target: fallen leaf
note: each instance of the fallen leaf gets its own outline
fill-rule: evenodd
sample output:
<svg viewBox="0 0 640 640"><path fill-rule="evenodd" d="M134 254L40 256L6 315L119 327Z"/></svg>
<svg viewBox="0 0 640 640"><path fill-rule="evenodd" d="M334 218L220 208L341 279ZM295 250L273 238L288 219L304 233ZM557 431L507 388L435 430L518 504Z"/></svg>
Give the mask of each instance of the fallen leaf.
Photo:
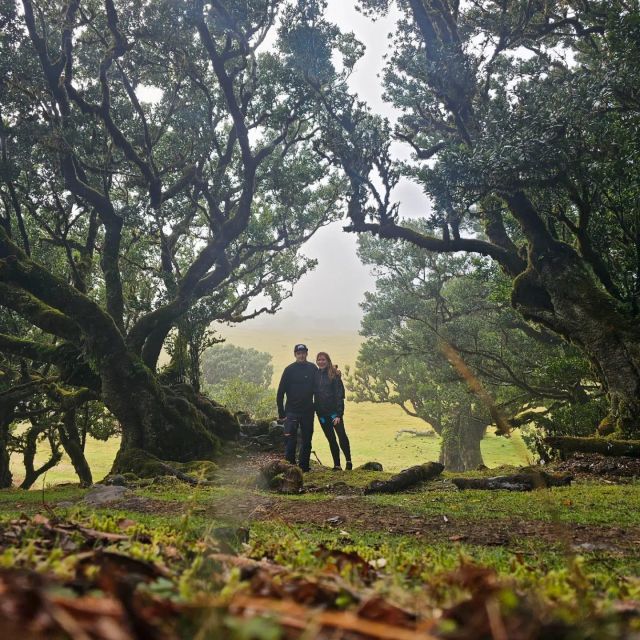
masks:
<svg viewBox="0 0 640 640"><path fill-rule="evenodd" d="M370 620L373 620L391 625L411 628L415 628L416 619L415 615L387 601L380 596L374 596L363 603L359 608L357 612L360 617Z"/></svg>
<svg viewBox="0 0 640 640"><path fill-rule="evenodd" d="M127 518L122 518L117 521L117 523L118 527L122 530L126 530L137 525L137 522L131 519Z"/></svg>
<svg viewBox="0 0 640 640"><path fill-rule="evenodd" d="M373 582L377 577L375 569L356 552L346 552L341 550L329 549L321 544L314 553L314 556L321 559L325 559L330 561L329 568L334 567L337 572L341 572L345 569L353 569L366 584Z"/></svg>
<svg viewBox="0 0 640 640"><path fill-rule="evenodd" d="M32 521L33 524L41 525L45 525L46 526L50 524L50 519L45 516L39 513L33 516Z"/></svg>

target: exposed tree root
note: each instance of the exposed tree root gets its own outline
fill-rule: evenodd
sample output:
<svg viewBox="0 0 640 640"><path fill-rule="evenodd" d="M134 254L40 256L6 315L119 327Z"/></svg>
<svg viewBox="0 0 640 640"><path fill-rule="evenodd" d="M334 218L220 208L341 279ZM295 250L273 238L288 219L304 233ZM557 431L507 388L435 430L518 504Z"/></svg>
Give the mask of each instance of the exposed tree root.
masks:
<svg viewBox="0 0 640 640"><path fill-rule="evenodd" d="M485 478L455 478L451 481L460 489L508 490L511 491L529 491L541 488L547 488L553 486L566 486L570 484L573 478L569 475L552 475L542 471L532 471L508 476L500 476Z"/></svg>
<svg viewBox="0 0 640 640"><path fill-rule="evenodd" d="M545 444L564 453L580 452L585 453L597 453L607 456L624 456L640 458L640 440L612 440L603 438L570 437L568 436L549 436L544 439Z"/></svg>
<svg viewBox="0 0 640 640"><path fill-rule="evenodd" d="M445 469L443 464L435 462L431 462L420 465L413 466L393 476L387 480L373 480L365 489L364 494L379 493L394 493L402 491L420 482L429 480L438 476Z"/></svg>

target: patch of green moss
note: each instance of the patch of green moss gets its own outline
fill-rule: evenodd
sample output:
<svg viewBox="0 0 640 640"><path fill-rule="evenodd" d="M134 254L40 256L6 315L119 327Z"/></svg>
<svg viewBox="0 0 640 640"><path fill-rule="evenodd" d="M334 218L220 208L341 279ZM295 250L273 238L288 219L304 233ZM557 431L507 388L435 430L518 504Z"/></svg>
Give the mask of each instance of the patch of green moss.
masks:
<svg viewBox="0 0 640 640"><path fill-rule="evenodd" d="M609 414L602 419L597 428L598 433L602 436L610 435L614 433L616 429L616 421L614 417L610 414Z"/></svg>
<svg viewBox="0 0 640 640"><path fill-rule="evenodd" d="M217 478L219 467L215 462L207 460L200 460L183 463L168 463L173 467L200 480L206 480L211 481Z"/></svg>
<svg viewBox="0 0 640 640"><path fill-rule="evenodd" d="M163 462L155 456L145 451L135 448L120 449L114 461L112 473L127 474L133 474L139 478L147 478L168 475Z"/></svg>

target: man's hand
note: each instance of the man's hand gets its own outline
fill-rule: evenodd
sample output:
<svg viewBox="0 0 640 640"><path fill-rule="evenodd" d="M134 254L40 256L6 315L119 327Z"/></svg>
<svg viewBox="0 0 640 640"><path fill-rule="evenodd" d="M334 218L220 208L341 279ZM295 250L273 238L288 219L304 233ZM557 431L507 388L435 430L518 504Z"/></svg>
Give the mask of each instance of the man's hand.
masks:
<svg viewBox="0 0 640 640"><path fill-rule="evenodd" d="M335 417L333 420L333 425L335 426L341 423L341 418L339 417Z"/></svg>

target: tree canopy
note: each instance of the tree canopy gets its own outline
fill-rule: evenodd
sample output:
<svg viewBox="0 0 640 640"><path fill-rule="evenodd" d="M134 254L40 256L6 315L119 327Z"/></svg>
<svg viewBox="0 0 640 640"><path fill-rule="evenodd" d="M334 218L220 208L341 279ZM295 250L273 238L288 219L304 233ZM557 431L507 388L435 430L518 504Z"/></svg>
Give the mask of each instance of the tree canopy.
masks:
<svg viewBox="0 0 640 640"><path fill-rule="evenodd" d="M384 76L386 96L402 113L393 131L348 94L322 87L326 131L334 162L346 172L351 184L348 230L408 242L434 253L466 252L491 257L511 280L511 302L524 318L543 326L579 348L590 361L609 397L610 414L600 423L601 432L634 436L640 424L640 337L637 318L640 287L638 189L638 73L640 56L637 13L624 2L500 2L446 3L439 0L397 0L400 16ZM433 204L427 212L410 212L424 217L425 225L418 230L400 219L391 192L401 174L420 184ZM391 139L409 144L414 154L408 162L395 162L389 151ZM373 18L390 8L387 0L364 0L359 4Z"/></svg>
<svg viewBox="0 0 640 640"><path fill-rule="evenodd" d="M203 356L203 376L206 382L211 385L223 385L233 379L241 379L266 389L271 385L273 373L272 357L270 353L257 351L257 349L240 347L232 344L220 344L210 347Z"/></svg>
<svg viewBox="0 0 640 640"><path fill-rule="evenodd" d="M155 372L159 355L172 329L189 332L183 319L198 305L201 326L216 320L237 321L277 309L294 284L314 263L298 252L301 244L335 215L344 192L342 177L316 149L320 133L312 118L314 94L294 67L285 41L261 48L279 18L292 24L305 9L298 3L268 0L216 3L183 3L69 2L61 14L56 7L3 0L2 78L0 82L1 156L0 292L3 311L26 322L30 328L24 342L7 333L1 336L3 353L57 366L71 357L87 369L82 377L61 369L59 384L89 388L119 420L123 430L123 449L134 447L161 455L173 438L156 436L168 424L185 430L185 420L202 425L190 445L214 450L216 437L225 434L223 412L196 407L185 388L158 384ZM261 308L248 309L258 293L265 302ZM179 437L172 454L188 458L189 451L180 451ZM191 402L192 409L185 413L182 402Z"/></svg>
<svg viewBox="0 0 640 640"><path fill-rule="evenodd" d="M412 245L364 237L360 243L360 258L375 268L377 278L376 291L366 295L361 333L365 336L354 373L349 378L350 387L357 401L387 402L398 405L408 414L428 422L443 438L442 460L450 470L473 469L482 463L480 441L489 425L494 424L502 432L530 423L548 434L588 435L593 421L602 417L602 390L579 351L544 329L536 329L525 322L509 303L509 281L494 264L483 258L430 254Z"/></svg>

